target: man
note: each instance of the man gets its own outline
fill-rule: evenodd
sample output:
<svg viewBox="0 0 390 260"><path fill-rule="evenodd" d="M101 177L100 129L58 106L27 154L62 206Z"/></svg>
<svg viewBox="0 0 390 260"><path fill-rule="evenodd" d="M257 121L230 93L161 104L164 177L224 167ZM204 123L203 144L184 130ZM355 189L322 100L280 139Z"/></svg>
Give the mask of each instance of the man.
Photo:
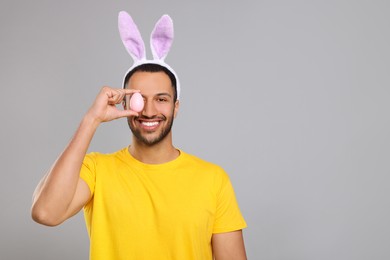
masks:
<svg viewBox="0 0 390 260"><path fill-rule="evenodd" d="M221 168L181 151L173 146L171 128L179 108L177 77L168 67L154 62L145 62L131 68L125 78L123 90L104 86L83 118L73 138L48 173L37 186L34 196L32 211L32 218L39 223L50 226L58 225L84 208L85 218L90 238L90 258L94 260L127 259L213 259L246 259L242 230L246 224L239 210L229 178ZM86 155L90 143L98 126L102 123L117 119L126 116L133 135L131 145L112 154L91 153ZM140 93L144 100L144 109L139 113L131 110L128 99L136 92ZM123 111L115 106L123 102Z"/></svg>

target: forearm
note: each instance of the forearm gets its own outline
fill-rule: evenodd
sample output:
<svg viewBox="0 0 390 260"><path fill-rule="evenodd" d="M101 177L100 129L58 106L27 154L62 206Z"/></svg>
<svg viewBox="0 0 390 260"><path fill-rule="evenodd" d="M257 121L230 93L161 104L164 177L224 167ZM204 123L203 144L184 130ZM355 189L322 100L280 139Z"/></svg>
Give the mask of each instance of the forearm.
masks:
<svg viewBox="0 0 390 260"><path fill-rule="evenodd" d="M53 165L52 167L38 185L34 193L32 211L32 215L35 220L40 223L50 225L55 225L65 220L64 218L75 195L82 163L91 141L99 123L87 114L83 119L75 134L66 148Z"/></svg>

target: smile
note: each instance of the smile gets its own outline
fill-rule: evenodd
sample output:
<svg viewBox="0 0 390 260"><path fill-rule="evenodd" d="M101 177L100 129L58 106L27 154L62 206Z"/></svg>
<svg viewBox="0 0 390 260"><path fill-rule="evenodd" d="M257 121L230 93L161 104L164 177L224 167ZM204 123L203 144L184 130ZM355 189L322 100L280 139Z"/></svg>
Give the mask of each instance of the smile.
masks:
<svg viewBox="0 0 390 260"><path fill-rule="evenodd" d="M141 121L141 124L148 127L152 127L157 125L160 123L156 121L154 122L147 122L143 121L142 123Z"/></svg>

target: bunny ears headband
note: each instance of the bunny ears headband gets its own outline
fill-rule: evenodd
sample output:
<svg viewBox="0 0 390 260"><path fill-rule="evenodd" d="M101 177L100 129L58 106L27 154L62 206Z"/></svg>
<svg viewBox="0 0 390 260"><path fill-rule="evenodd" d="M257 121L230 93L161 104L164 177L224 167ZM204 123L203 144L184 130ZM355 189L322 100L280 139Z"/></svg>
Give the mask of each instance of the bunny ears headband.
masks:
<svg viewBox="0 0 390 260"><path fill-rule="evenodd" d="M130 15L124 11L120 11L118 18L118 24L120 36L125 47L134 61L134 63L126 73L125 76L135 68L140 65L145 64L158 64L168 69L176 77L176 84L177 100L180 96L180 85L176 74L172 68L164 61L172 45L174 33L173 30L173 23L171 18L167 15L163 15L156 24L151 34L150 43L153 56L153 60L146 59L145 45L137 27Z"/></svg>

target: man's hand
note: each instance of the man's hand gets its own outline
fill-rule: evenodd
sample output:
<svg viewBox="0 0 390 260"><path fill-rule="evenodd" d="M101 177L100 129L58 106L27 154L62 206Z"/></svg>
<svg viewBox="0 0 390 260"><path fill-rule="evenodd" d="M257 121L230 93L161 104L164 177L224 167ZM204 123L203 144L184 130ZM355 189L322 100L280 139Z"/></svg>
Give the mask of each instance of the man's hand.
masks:
<svg viewBox="0 0 390 260"><path fill-rule="evenodd" d="M128 89L121 89L113 88L105 86L101 90L97 96L93 104L86 115L89 116L96 122L99 123L110 121L121 117L138 116L137 112L130 110L121 110L117 108L117 105L121 103L126 95L130 95L136 92L140 92L138 90Z"/></svg>

